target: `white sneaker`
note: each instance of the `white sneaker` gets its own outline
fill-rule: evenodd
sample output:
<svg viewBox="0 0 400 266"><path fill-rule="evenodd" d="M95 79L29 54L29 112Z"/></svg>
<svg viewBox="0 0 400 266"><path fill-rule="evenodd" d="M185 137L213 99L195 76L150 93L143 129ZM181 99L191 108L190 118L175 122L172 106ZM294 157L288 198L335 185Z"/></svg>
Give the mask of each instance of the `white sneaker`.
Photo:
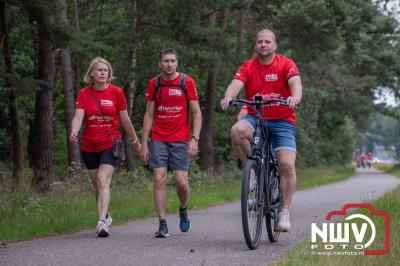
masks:
<svg viewBox="0 0 400 266"><path fill-rule="evenodd" d="M96 228L96 232L99 238L100 237L108 237L109 235L109 229L106 223L102 221L98 221L97 227Z"/></svg>
<svg viewBox="0 0 400 266"><path fill-rule="evenodd" d="M105 222L108 227L110 227L112 223L112 219L109 213L107 212L106 218Z"/></svg>
<svg viewBox="0 0 400 266"><path fill-rule="evenodd" d="M290 216L289 211L285 209L282 209L278 216L279 221L278 222L277 228L276 230L280 232L288 232L290 229L291 225L289 220Z"/></svg>

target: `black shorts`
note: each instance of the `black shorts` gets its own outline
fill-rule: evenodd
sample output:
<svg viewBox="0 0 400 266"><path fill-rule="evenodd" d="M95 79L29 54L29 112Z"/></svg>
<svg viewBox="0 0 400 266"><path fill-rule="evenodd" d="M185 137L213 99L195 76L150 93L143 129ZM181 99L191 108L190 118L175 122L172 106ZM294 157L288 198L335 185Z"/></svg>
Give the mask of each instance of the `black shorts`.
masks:
<svg viewBox="0 0 400 266"><path fill-rule="evenodd" d="M118 159L113 156L112 152L112 148L99 152L90 152L82 151L82 159L87 169L91 170L92 169L98 169L101 164L106 164L111 165L114 167L116 167L118 160Z"/></svg>

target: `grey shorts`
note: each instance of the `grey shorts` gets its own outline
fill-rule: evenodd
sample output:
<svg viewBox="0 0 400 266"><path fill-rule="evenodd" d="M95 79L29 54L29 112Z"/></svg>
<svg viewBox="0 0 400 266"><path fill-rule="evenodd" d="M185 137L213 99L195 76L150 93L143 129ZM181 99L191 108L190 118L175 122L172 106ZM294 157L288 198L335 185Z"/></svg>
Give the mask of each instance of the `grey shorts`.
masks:
<svg viewBox="0 0 400 266"><path fill-rule="evenodd" d="M187 146L188 148L188 142L169 142L151 141L150 146L150 158L149 167L153 169L156 168L166 167L173 170L177 170L188 171L190 161L188 155Z"/></svg>

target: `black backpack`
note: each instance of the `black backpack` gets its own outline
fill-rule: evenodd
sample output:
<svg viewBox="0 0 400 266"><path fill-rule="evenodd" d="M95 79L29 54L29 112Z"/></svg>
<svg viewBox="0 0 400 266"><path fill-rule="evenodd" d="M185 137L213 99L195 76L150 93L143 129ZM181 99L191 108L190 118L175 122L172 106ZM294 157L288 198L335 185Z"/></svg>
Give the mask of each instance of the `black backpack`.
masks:
<svg viewBox="0 0 400 266"><path fill-rule="evenodd" d="M180 73L180 80L179 85L173 84L161 84L161 80L162 76L160 73L157 77L155 82L154 99L156 103L157 99L161 102L162 94L162 87L179 87L182 91L184 94L186 98L187 109L186 116L186 123L189 124L189 100L187 94L187 90L185 85L186 77L187 75L184 73ZM158 99L157 98L157 92L159 91L158 95Z"/></svg>

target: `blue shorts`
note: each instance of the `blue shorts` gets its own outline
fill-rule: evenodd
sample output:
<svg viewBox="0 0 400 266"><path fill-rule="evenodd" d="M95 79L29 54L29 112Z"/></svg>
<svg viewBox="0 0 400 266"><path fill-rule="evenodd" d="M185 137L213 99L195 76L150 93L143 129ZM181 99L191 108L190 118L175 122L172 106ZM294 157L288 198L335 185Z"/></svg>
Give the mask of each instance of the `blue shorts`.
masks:
<svg viewBox="0 0 400 266"><path fill-rule="evenodd" d="M188 154L188 142L169 142L151 141L150 146L150 158L149 167L153 169L155 168L166 167L172 169L173 171L176 170L188 171L190 162Z"/></svg>
<svg viewBox="0 0 400 266"><path fill-rule="evenodd" d="M267 129L271 137L272 141L272 146L275 151L282 150L288 150L296 152L296 146L295 125L292 124L284 120L268 120L270 121L263 120L263 124L265 129ZM246 122L251 126L254 132L256 122L256 117L251 115L246 115L242 120Z"/></svg>

